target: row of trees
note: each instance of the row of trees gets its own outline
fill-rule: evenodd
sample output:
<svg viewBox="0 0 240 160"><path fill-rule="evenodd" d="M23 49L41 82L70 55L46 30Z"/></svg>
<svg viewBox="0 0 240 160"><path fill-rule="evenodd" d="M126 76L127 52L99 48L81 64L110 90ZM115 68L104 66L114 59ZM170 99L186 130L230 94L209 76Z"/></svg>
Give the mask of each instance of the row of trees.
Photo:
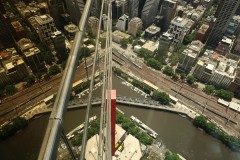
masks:
<svg viewBox="0 0 240 160"><path fill-rule="evenodd" d="M213 123L208 121L206 117L202 116L198 116L193 120L193 124L197 127L201 128L207 133L220 140L227 146L233 150L236 151L240 151L240 137L236 138L238 137L231 136L221 130Z"/></svg>
<svg viewBox="0 0 240 160"><path fill-rule="evenodd" d="M28 125L28 121L25 118L19 117L15 118L12 121L5 125L0 128L0 141L4 140L9 137L12 136L18 131L24 128Z"/></svg>
<svg viewBox="0 0 240 160"><path fill-rule="evenodd" d="M194 78L194 77L190 75L186 76L186 74L182 73L181 74L175 73L172 67L166 66L165 68L164 66L163 73L165 74L172 77L173 79L177 80L182 79L180 80L185 81L190 85L195 87L197 86L196 82L196 78Z"/></svg>
<svg viewBox="0 0 240 160"><path fill-rule="evenodd" d="M214 95L218 96L218 97L223 99L227 101L231 101L234 95L234 93L223 89L217 89L215 86L211 85L206 85L204 89L203 90L204 92L210 95Z"/></svg>
<svg viewBox="0 0 240 160"><path fill-rule="evenodd" d="M87 139L89 139L95 135L99 133L100 127L100 123L99 119L91 122L90 121L88 132ZM71 141L72 145L74 146L78 146L82 145L83 133L82 131L81 133L76 135Z"/></svg>
<svg viewBox="0 0 240 160"><path fill-rule="evenodd" d="M75 88L74 90L76 94L80 93L88 88L89 88L90 84L90 81L85 81L87 82L84 82L80 85Z"/></svg>
<svg viewBox="0 0 240 160"><path fill-rule="evenodd" d="M120 69L116 67L113 67L113 71L117 76L121 77L126 80L128 80L129 76Z"/></svg>
<svg viewBox="0 0 240 160"><path fill-rule="evenodd" d="M149 94L154 90L150 89L152 88L147 85L135 79L132 81L132 85L140 89L146 93Z"/></svg>
<svg viewBox="0 0 240 160"><path fill-rule="evenodd" d="M129 119L125 117L120 113L117 112L116 117L116 122L117 124L121 124L123 129L124 129L129 133L136 137L140 142L146 145L151 145L153 143L153 139L148 135L147 134L147 133L141 131L136 125L136 124Z"/></svg>

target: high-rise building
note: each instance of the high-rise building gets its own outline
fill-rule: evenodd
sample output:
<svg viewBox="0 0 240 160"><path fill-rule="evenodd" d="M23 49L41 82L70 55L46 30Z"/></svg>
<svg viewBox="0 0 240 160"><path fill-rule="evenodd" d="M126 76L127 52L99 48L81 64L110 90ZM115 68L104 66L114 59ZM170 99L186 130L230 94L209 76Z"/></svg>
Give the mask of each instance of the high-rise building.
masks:
<svg viewBox="0 0 240 160"><path fill-rule="evenodd" d="M129 8L128 6L129 10L129 15L130 19L131 19L138 16L139 1L140 0L129 0Z"/></svg>
<svg viewBox="0 0 240 160"><path fill-rule="evenodd" d="M93 17L89 17L88 22L88 27L90 27L90 31L91 30L94 37L96 37L98 32L99 23L99 19L97 17L91 16Z"/></svg>
<svg viewBox="0 0 240 160"><path fill-rule="evenodd" d="M167 32L163 33L160 37L158 49L157 54L159 59L164 60L167 58L168 52L171 45L171 42L173 38L171 34Z"/></svg>
<svg viewBox="0 0 240 160"><path fill-rule="evenodd" d="M215 48L218 44L218 43L222 38L224 34L231 19L240 3L240 1L238 0L221 0L220 4L219 5L215 14L217 19L212 28L207 40L206 45L211 48Z"/></svg>
<svg viewBox="0 0 240 160"><path fill-rule="evenodd" d="M168 31L171 35L172 33L173 41L172 39L172 43L175 47L179 47L177 46L182 43L184 37L187 33L188 29L187 30L188 19L184 18L176 17L171 21L171 23L170 27Z"/></svg>
<svg viewBox="0 0 240 160"><path fill-rule="evenodd" d="M5 64L5 71L10 81L13 83L15 82L16 83L24 79L30 72L30 71L25 63L22 58L17 55L11 57L11 61L10 62Z"/></svg>
<svg viewBox="0 0 240 160"><path fill-rule="evenodd" d="M126 8L128 7L127 0L114 0L112 3L112 17L113 19L117 19L123 15L123 14L127 14L128 9Z"/></svg>
<svg viewBox="0 0 240 160"><path fill-rule="evenodd" d="M63 0L51 0L46 2L48 2L48 4L49 8L51 17L54 19L55 24L58 29L62 29L63 27L63 26L61 22L61 14L63 14L65 10L64 7L64 5Z"/></svg>
<svg viewBox="0 0 240 160"><path fill-rule="evenodd" d="M41 56L41 51L36 47L34 47L30 49L28 50L30 51L24 52L24 57L26 61L27 64L33 72L39 72L45 70L46 68L43 58L42 54Z"/></svg>
<svg viewBox="0 0 240 160"><path fill-rule="evenodd" d="M164 25L162 29L163 32L166 32L168 29L170 25L171 20L175 17L176 10L177 8L177 2L173 0L164 0L163 4L161 5L160 14L162 16L164 16Z"/></svg>
<svg viewBox="0 0 240 160"><path fill-rule="evenodd" d="M137 17L133 18L132 18L129 23L128 26L128 33L134 37L136 37L136 35L137 31L142 30L143 26L143 23L141 19Z"/></svg>
<svg viewBox="0 0 240 160"><path fill-rule="evenodd" d="M229 86L228 89L234 93L237 97L240 97L240 69L238 68L236 72L237 72L236 75L236 76Z"/></svg>
<svg viewBox="0 0 240 160"><path fill-rule="evenodd" d="M37 23L38 28L37 31L38 34L42 42L43 41L50 41L51 39L51 34L56 31L56 29L53 19L50 15L46 14L47 15L36 16L35 19Z"/></svg>
<svg viewBox="0 0 240 160"><path fill-rule="evenodd" d="M177 67L177 70L181 72L189 73L191 70L200 53L202 48L203 48L204 44L197 40L195 41L191 41L193 42L189 45L187 47L182 53L182 58L180 62Z"/></svg>
<svg viewBox="0 0 240 160"><path fill-rule="evenodd" d="M116 27L117 25L117 29L121 31L125 31L129 28L128 27L129 16L128 16L124 14L124 15L119 18Z"/></svg>
<svg viewBox="0 0 240 160"><path fill-rule="evenodd" d="M74 23L78 25L79 22L85 5L84 0L65 0L66 4L67 11L69 14Z"/></svg>
<svg viewBox="0 0 240 160"><path fill-rule="evenodd" d="M14 40L11 32L10 32L9 28L6 23L5 21L2 13L0 13L0 49L4 48L4 47L8 48L6 47L12 47L14 44Z"/></svg>
<svg viewBox="0 0 240 160"><path fill-rule="evenodd" d="M145 36L144 34L145 38L146 38L150 39L155 38L155 39L159 37L160 32L160 28L154 25L152 25L148 27L145 31Z"/></svg>
<svg viewBox="0 0 240 160"><path fill-rule="evenodd" d="M72 24L71 24L64 26L64 29L66 34L69 39L69 40L73 40L75 35L75 34L79 29L76 25Z"/></svg>
<svg viewBox="0 0 240 160"><path fill-rule="evenodd" d="M15 37L18 41L20 39L26 37L25 32L23 27L19 21L13 21L15 22L11 22L11 23Z"/></svg>
<svg viewBox="0 0 240 160"><path fill-rule="evenodd" d="M143 22L145 28L146 28L152 24L155 16L157 15L158 9L159 0L146 0L145 4L142 10L142 13L141 18Z"/></svg>
<svg viewBox="0 0 240 160"><path fill-rule="evenodd" d="M65 36L59 31L55 31L57 32L53 32L51 37L53 42L53 43L56 53L57 56L60 61L66 60L67 56L67 50L65 40Z"/></svg>

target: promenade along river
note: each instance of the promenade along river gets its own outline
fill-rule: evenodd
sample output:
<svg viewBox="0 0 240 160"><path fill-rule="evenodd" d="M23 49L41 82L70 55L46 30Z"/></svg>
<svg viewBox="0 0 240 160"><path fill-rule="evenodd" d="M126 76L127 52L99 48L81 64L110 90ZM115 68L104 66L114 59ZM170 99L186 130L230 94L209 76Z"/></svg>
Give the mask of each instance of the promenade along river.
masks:
<svg viewBox="0 0 240 160"><path fill-rule="evenodd" d="M169 149L180 154L184 157L189 160L240 160L240 153L233 152L220 142L216 139L206 134L192 125L191 121L176 114L168 113L154 110L144 109L126 106L118 106L121 110L125 112L126 116L130 117L132 114L138 118L153 129L159 134L158 139L162 141L165 145ZM5 160L33 160L37 159L38 154L47 124L49 115L44 115L37 119L31 121L28 127L19 133L3 142L0 143L0 159ZM68 132L84 121L85 115L85 109L76 110L68 111L65 120L64 124L65 132ZM133 91L121 83L122 81L114 76L113 82L113 86L117 91L117 95L122 95L134 97L143 97L139 94ZM94 108L92 111L92 115L97 115L99 118L99 108ZM94 94L96 96L100 96L100 87Z"/></svg>

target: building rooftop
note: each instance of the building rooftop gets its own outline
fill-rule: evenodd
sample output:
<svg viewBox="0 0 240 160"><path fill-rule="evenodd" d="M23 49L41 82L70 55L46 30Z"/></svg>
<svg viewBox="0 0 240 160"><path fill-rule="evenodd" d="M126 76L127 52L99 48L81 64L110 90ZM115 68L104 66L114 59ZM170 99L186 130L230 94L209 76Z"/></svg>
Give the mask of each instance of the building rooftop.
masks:
<svg viewBox="0 0 240 160"><path fill-rule="evenodd" d="M130 35L127 34L118 30L117 30L112 33L114 36L118 36L123 38L126 39L130 38Z"/></svg>
<svg viewBox="0 0 240 160"><path fill-rule="evenodd" d="M24 30L23 27L19 21L18 21L11 22L12 25L16 32L23 31Z"/></svg>
<svg viewBox="0 0 240 160"><path fill-rule="evenodd" d="M205 24L201 24L203 25L199 28L198 33L203 34L205 34L208 29L209 29L209 25Z"/></svg>
<svg viewBox="0 0 240 160"><path fill-rule="evenodd" d="M64 28L67 32L72 33L74 33L78 31L79 30L77 26L74 24L69 24L65 26L64 27Z"/></svg>
<svg viewBox="0 0 240 160"><path fill-rule="evenodd" d="M34 48L30 48L29 51L25 52L24 53L25 56L28 57L32 56L36 54L40 53L40 50L36 47L32 47Z"/></svg>
<svg viewBox="0 0 240 160"><path fill-rule="evenodd" d="M159 43L158 42L148 41L141 47L153 53L154 52L157 50Z"/></svg>
<svg viewBox="0 0 240 160"><path fill-rule="evenodd" d="M179 17L175 17L171 22L173 24L178 26L183 27L186 25L187 25L188 21L188 19Z"/></svg>
<svg viewBox="0 0 240 160"><path fill-rule="evenodd" d="M152 25L148 27L145 31L151 33L152 34L156 34L160 32L160 28L154 25Z"/></svg>
<svg viewBox="0 0 240 160"><path fill-rule="evenodd" d="M40 24L40 25L48 23L53 21L53 19L50 15L46 14L45 15L37 16L35 18L38 24Z"/></svg>

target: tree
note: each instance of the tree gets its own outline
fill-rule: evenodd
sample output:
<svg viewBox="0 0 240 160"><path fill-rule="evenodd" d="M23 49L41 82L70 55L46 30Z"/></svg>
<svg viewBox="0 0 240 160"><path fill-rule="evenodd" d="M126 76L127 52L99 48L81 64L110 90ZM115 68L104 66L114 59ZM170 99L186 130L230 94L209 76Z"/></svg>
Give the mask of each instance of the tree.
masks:
<svg viewBox="0 0 240 160"><path fill-rule="evenodd" d="M234 93L229 91L223 90L225 89L219 89L221 90L217 90L216 93L218 97L223 99L227 101L231 101L234 95Z"/></svg>
<svg viewBox="0 0 240 160"><path fill-rule="evenodd" d="M43 51L42 53L44 61L47 63L45 64L52 65L53 59L54 56L52 55L50 51Z"/></svg>
<svg viewBox="0 0 240 160"><path fill-rule="evenodd" d="M15 93L16 91L17 93L17 88L13 85L8 85L5 87L5 91L7 95L8 93L10 95Z"/></svg>
<svg viewBox="0 0 240 160"><path fill-rule="evenodd" d="M36 79L39 80L42 78L42 73L38 72L35 74Z"/></svg>
<svg viewBox="0 0 240 160"><path fill-rule="evenodd" d="M183 82L186 78L186 74L185 73L181 73L180 76L180 77Z"/></svg>
<svg viewBox="0 0 240 160"><path fill-rule="evenodd" d="M172 67L166 66L163 71L163 73L169 76L173 76L174 75L174 71Z"/></svg>
<svg viewBox="0 0 240 160"><path fill-rule="evenodd" d="M149 58L146 63L147 65L157 70L161 70L162 68L162 64L158 61L153 58Z"/></svg>
<svg viewBox="0 0 240 160"><path fill-rule="evenodd" d="M156 90L153 92L152 98L153 96L153 99L158 101L162 104L167 105L169 104L171 100L169 96L169 95L164 92L160 92Z"/></svg>
<svg viewBox="0 0 240 160"><path fill-rule="evenodd" d="M168 151L165 153L165 157L164 160L181 160L179 156L175 153L172 153Z"/></svg>
<svg viewBox="0 0 240 160"><path fill-rule="evenodd" d="M138 45L138 40L133 40L132 43L133 48L134 46Z"/></svg>
<svg viewBox="0 0 240 160"><path fill-rule="evenodd" d="M141 37L141 35L143 31L142 30L138 30L136 34L136 37Z"/></svg>
<svg viewBox="0 0 240 160"><path fill-rule="evenodd" d="M175 73L174 73L172 77L174 80L178 80L179 78L179 74Z"/></svg>
<svg viewBox="0 0 240 160"><path fill-rule="evenodd" d="M35 79L36 79L34 75L30 74L26 77L25 77L24 81L27 82L28 85L33 85L31 84L35 83Z"/></svg>
<svg viewBox="0 0 240 160"><path fill-rule="evenodd" d="M120 42L121 47L125 49L127 48L128 40L129 39L122 39Z"/></svg>
<svg viewBox="0 0 240 160"><path fill-rule="evenodd" d="M46 80L50 79L50 74L48 73L47 72L44 76L45 81Z"/></svg>
<svg viewBox="0 0 240 160"><path fill-rule="evenodd" d="M139 51L138 55L141 57L142 57L146 60L150 58L152 53L149 51L143 48L142 47Z"/></svg>
<svg viewBox="0 0 240 160"><path fill-rule="evenodd" d="M194 84L196 81L196 79L192 76L190 75L186 77L187 83L191 85L195 85Z"/></svg>
<svg viewBox="0 0 240 160"><path fill-rule="evenodd" d="M90 49L87 47L82 47L80 53L80 57L88 57L92 54L90 54Z"/></svg>
<svg viewBox="0 0 240 160"><path fill-rule="evenodd" d="M67 61L63 61L61 64L61 68L64 69L65 69L65 68Z"/></svg>
<svg viewBox="0 0 240 160"><path fill-rule="evenodd" d="M49 75L53 75L57 74L61 72L61 69L56 65L54 65L50 67L49 70Z"/></svg>
<svg viewBox="0 0 240 160"><path fill-rule="evenodd" d="M193 41L195 37L194 34L188 34L184 37L183 44L186 45L187 45Z"/></svg>
<svg viewBox="0 0 240 160"><path fill-rule="evenodd" d="M202 90L206 93L209 94L213 94L215 90L215 86L211 85L206 85L204 89Z"/></svg>

